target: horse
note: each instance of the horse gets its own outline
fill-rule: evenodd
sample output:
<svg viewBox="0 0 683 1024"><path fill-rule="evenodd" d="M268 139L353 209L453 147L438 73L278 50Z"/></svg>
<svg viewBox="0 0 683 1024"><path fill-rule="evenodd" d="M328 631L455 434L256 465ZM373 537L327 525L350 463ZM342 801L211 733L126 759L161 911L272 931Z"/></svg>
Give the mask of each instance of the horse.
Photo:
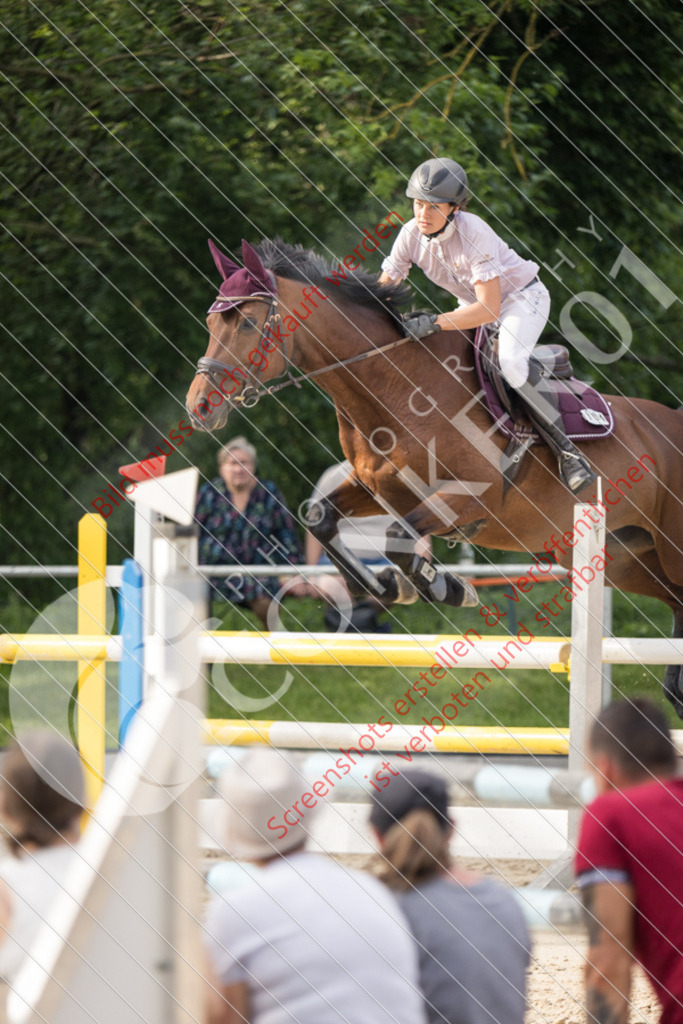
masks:
<svg viewBox="0 0 683 1024"><path fill-rule="evenodd" d="M262 397L305 378L314 379L335 405L342 449L353 470L338 488L309 507L306 522L344 578L353 597L368 593L402 604L419 599L460 607L478 603L472 584L414 554L416 540L429 534L485 547L553 556L562 567L571 567L571 549L582 532L574 518L574 502L582 500L587 521L606 523L606 544L601 557L607 583L618 590L659 598L673 611L673 637L683 637L683 413L653 401L606 395L616 425L613 435L579 446L597 474L608 482L602 501L597 494L574 497L559 479L555 458L543 444L532 449L512 486L506 487L500 465L506 443L485 407L474 366L472 332L440 332L418 342L405 338L399 310L411 299L406 284L384 283L361 269L334 268L314 252L267 238L255 248L243 241L243 268L209 244L224 283L206 318L211 339L187 394L186 407L195 428L213 432L225 426L231 407L249 407ZM392 565L376 575L338 541L339 519L388 513L396 518L387 531L387 557ZM667 666L663 691L683 719L683 665ZM563 600L570 604L574 592L565 586Z"/></svg>

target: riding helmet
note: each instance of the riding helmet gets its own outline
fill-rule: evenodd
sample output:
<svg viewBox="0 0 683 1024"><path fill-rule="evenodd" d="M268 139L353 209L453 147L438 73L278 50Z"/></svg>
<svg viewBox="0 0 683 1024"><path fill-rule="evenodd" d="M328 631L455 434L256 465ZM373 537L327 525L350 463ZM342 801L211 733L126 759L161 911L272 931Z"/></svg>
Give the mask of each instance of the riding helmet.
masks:
<svg viewBox="0 0 683 1024"><path fill-rule="evenodd" d="M468 184L466 172L457 162L448 158L433 158L424 162L412 173L405 194L412 199L418 199L432 203L449 203L460 206L468 199Z"/></svg>

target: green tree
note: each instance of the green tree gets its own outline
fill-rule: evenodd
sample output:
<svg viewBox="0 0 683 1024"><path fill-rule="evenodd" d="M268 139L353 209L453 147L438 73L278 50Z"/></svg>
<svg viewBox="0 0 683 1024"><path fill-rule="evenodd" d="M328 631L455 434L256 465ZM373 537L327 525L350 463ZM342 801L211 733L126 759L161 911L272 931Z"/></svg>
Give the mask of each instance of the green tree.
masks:
<svg viewBox="0 0 683 1024"><path fill-rule="evenodd" d="M5 231L1 244L6 499L3 508L7 560L73 561L76 517L115 479L118 466L147 456L183 417L183 396L207 339L202 315L216 289L216 277L205 245L209 236L235 255L241 238L279 235L338 258L353 249L362 229L393 209L407 211L403 182L412 167L432 153L456 156L472 179L472 210L483 215L516 246L552 267L558 246L576 264L559 281L543 271L553 293L553 332L566 302L579 291L599 291L623 311L635 335L628 353L616 365L577 363L603 385L674 402L682 387L678 365L679 305L663 308L624 274L612 280L608 271L626 245L671 289L673 240L681 215L674 197L674 140L681 131L670 101L678 86L680 25L665 0L629 4L460 0L419 7L404 0L384 6L364 1L347 10L330 2L263 0L247 4L200 0L182 5L108 0L106 4L4 2L0 40L3 142L0 193ZM260 446L263 472L278 481L294 506L309 495L311 482L339 451L333 412L323 395L310 387L266 402L230 423ZM212 476L217 438L195 435L168 459L170 470L191 462ZM131 511L111 515L112 561L131 548ZM607 325L583 307L574 311L577 323L606 349L617 345ZM443 308L444 296L415 278L428 301ZM603 239L576 233L594 217Z"/></svg>

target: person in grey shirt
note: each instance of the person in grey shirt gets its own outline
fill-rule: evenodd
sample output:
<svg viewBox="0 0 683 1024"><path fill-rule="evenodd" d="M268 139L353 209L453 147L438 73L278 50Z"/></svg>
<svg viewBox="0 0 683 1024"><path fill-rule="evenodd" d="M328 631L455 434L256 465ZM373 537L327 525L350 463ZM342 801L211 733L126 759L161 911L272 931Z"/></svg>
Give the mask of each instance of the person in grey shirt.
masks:
<svg viewBox="0 0 683 1024"><path fill-rule="evenodd" d="M224 850L233 857L256 867L239 887L216 895L207 912L205 944L208 955L206 1009L206 1024L385 1024L425 1024L424 1005L418 982L418 957L411 933L394 896L377 879L339 864L331 858L303 850L319 799L309 789L309 780L283 750L254 748L225 770L220 781Z"/></svg>
<svg viewBox="0 0 683 1024"><path fill-rule="evenodd" d="M443 778L422 770L412 770L392 777L381 793L373 792L370 822L378 836L383 857L380 877L396 894L419 948L420 983L426 1001L428 1022L438 1024L523 1024L526 1002L526 971L530 961L530 938L521 909L512 893L494 880L461 869L452 862L448 845L454 826L448 815L448 789Z"/></svg>

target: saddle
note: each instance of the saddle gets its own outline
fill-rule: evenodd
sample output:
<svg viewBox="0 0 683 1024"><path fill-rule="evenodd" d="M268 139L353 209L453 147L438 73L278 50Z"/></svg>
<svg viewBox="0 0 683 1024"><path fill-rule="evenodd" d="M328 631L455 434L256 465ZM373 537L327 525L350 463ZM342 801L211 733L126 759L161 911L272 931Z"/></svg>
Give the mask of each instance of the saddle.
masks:
<svg viewBox="0 0 683 1024"><path fill-rule="evenodd" d="M582 442L610 437L616 426L610 403L592 387L574 377L568 349L561 345L536 346L530 359L535 365L535 374L552 382L565 433L570 440ZM532 425L516 392L507 385L500 371L497 348L498 336L495 327L485 325L477 329L474 341L474 362L485 405L499 431L511 440L502 459L509 466L510 462L518 468L522 457L531 445L544 442Z"/></svg>

